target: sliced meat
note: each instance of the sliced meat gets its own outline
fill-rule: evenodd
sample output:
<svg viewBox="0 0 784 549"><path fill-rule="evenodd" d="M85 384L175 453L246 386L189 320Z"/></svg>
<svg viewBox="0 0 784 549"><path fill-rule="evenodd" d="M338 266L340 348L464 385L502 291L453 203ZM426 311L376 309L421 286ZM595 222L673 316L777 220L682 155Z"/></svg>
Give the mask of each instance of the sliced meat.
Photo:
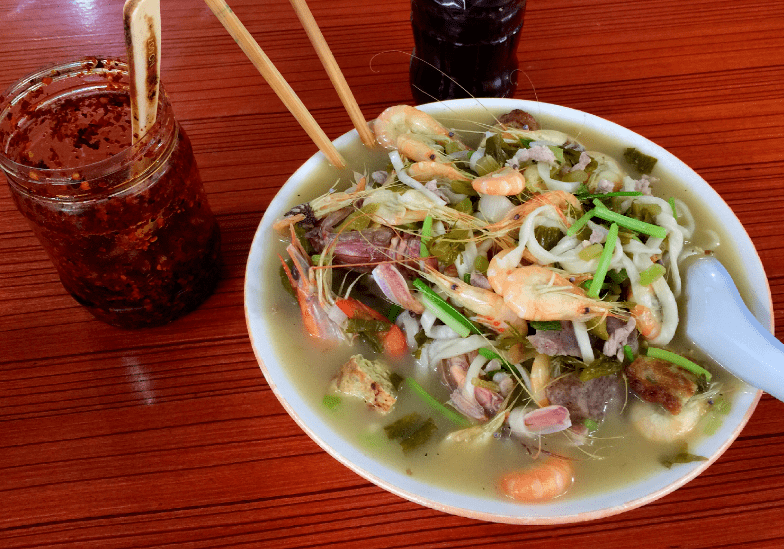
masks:
<svg viewBox="0 0 784 549"><path fill-rule="evenodd" d="M540 129L540 125L532 115L520 109L515 109L499 118L499 123L509 128L525 130L535 131Z"/></svg>
<svg viewBox="0 0 784 549"><path fill-rule="evenodd" d="M601 421L609 414L619 412L623 406L625 389L622 379L615 375L598 377L585 382L580 381L576 375L569 375L560 378L549 384L546 389L546 395L551 404L563 406L568 409L575 424L587 419Z"/></svg>
<svg viewBox="0 0 784 549"><path fill-rule="evenodd" d="M391 378L391 373L384 365L377 361L371 361L358 354L351 357L342 367L332 382L332 389L345 394L363 399L370 407L384 414L390 411L396 402L396 394Z"/></svg>
<svg viewBox="0 0 784 549"><path fill-rule="evenodd" d="M572 324L570 321L561 321L561 330L541 330L532 335L527 338L534 347L538 353L544 354L550 356L560 355L582 357Z"/></svg>
<svg viewBox="0 0 784 549"><path fill-rule="evenodd" d="M646 401L660 404L671 413L675 415L679 414L683 406L697 391L696 376L689 372L667 361L641 356L626 367L625 371L629 384L630 389Z"/></svg>
<svg viewBox="0 0 784 549"><path fill-rule="evenodd" d="M607 317L606 324L607 331L610 337L603 345L603 353L607 356L614 357L621 361L624 359L624 345L629 345L633 353L636 353L639 347L638 338L638 333L636 330L636 321L632 316L627 322L613 317Z"/></svg>

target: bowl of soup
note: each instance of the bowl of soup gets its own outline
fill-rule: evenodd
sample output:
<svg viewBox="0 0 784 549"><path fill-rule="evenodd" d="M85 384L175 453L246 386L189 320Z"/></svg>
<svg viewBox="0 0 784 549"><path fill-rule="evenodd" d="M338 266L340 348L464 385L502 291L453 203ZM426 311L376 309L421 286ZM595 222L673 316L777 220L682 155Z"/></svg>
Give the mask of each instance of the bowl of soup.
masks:
<svg viewBox="0 0 784 549"><path fill-rule="evenodd" d="M670 153L636 133L588 113L544 103L508 99L452 100L418 107L427 120L407 108L381 114L381 121L399 134L433 118L447 132L401 140L395 146L366 150L353 130L334 141L350 166L338 171L318 152L294 173L271 202L254 237L246 268L245 315L253 348L266 381L293 420L327 453L367 480L399 496L436 510L482 520L523 524L550 524L592 520L636 508L672 492L704 471L731 445L750 417L762 393L729 375L686 341L676 320L685 316L672 263L709 252L727 267L751 311L768 330L773 325L770 291L759 256L737 217L708 183ZM333 248L291 250L291 241L319 240L319 224L329 215L338 216L325 231L374 231L399 213L388 247L402 250L414 235L414 258L342 258L343 265L333 269ZM396 320L404 339L368 338L367 326L393 326L390 320L357 313L349 298L373 286L375 302L384 302L382 263L396 265L405 296L427 304L424 310L392 301L394 314L406 313L410 321ZM349 336L337 342L313 335L313 322L344 327L356 320ZM665 397L645 380L671 372L691 388L665 390ZM465 348L463 365L448 358L451 338L490 340ZM486 312L470 308L466 294L488 297L487 291L504 297ZM698 368L684 374L681 367L656 358L667 352L686 358ZM597 405L585 405L584 386L609 386ZM520 287L537 293L536 313L524 314ZM605 357L600 350L622 325L630 332ZM539 128L501 116L516 110L530 114ZM342 382L357 377L369 377L368 386L352 392ZM505 264L500 250L518 247L522 258ZM534 284L531 277L530 265L546 270L547 282ZM433 172L433 162L458 168L445 178ZM316 210L320 220L289 234ZM427 174L409 182L416 161ZM567 197L562 205L526 201ZM514 187L520 178L509 170L523 174L527 191ZM516 278L498 278L501 264ZM571 350L552 350L548 345L565 343ZM675 433L690 421L687 434ZM376 200L383 191L392 199Z"/></svg>

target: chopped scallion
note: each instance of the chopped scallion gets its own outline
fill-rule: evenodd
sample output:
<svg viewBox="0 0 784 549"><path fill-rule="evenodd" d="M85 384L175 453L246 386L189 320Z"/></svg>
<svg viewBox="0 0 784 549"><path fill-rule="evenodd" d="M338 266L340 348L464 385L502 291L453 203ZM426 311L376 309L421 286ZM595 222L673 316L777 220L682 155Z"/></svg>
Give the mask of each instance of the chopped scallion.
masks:
<svg viewBox="0 0 784 549"><path fill-rule="evenodd" d="M631 362L635 361L634 360L634 355L632 349L629 345L624 345L623 347L623 351L626 358L628 360Z"/></svg>
<svg viewBox="0 0 784 549"><path fill-rule="evenodd" d="M594 215L596 210L592 209L586 213L572 224L567 231L567 236L573 236L577 234L587 223Z"/></svg>
<svg viewBox="0 0 784 549"><path fill-rule="evenodd" d="M421 279L415 279L413 285L422 293L423 306L431 312L440 320L450 327L462 337L466 337L473 332L478 334L481 333L475 325L441 297L434 291Z"/></svg>
<svg viewBox="0 0 784 549"><path fill-rule="evenodd" d="M646 354L650 357L665 360L683 368L693 373L698 376L704 376L707 382L711 382L712 374L708 371L695 363L673 352L658 348L653 347L649 347Z"/></svg>
<svg viewBox="0 0 784 549"><path fill-rule="evenodd" d="M642 286L647 286L651 284L665 274L666 270L664 266L660 264L656 263L645 269L640 274L639 284Z"/></svg>
<svg viewBox="0 0 784 549"><path fill-rule="evenodd" d="M458 413L447 407L435 399L426 391L419 384L415 379L408 377L405 381L406 385L429 405L448 419L454 423L460 426L466 427L471 425L471 422Z"/></svg>
<svg viewBox="0 0 784 549"><path fill-rule="evenodd" d="M510 372L514 373L514 370L511 364L497 353L497 352L490 348L479 348L478 353L489 360L497 359L501 363L503 368Z"/></svg>
<svg viewBox="0 0 784 549"><path fill-rule="evenodd" d="M625 228L657 238L663 239L667 236L665 228L638 220L618 213L611 210L602 204L598 199L592 200L597 207L590 211L597 217L615 223Z"/></svg>
<svg viewBox="0 0 784 549"><path fill-rule="evenodd" d="M592 298L597 298L600 290L604 282L613 254L617 240L618 226L616 223L612 223L608 233L603 251L599 259L594 277L588 290L587 295Z"/></svg>
<svg viewBox="0 0 784 549"><path fill-rule="evenodd" d="M599 428L599 424L594 420L589 418L585 418L587 419L584 419L583 424L587 427L589 431L594 431Z"/></svg>
<svg viewBox="0 0 784 549"><path fill-rule="evenodd" d="M596 199L601 199L605 198L618 197L641 196L644 194L638 191L616 191L614 192L603 193L589 194L579 194L575 193L575 196L581 201Z"/></svg>
<svg viewBox="0 0 784 549"><path fill-rule="evenodd" d="M677 216L677 210L674 198L670 197L668 201L671 207L673 216L677 221L678 214Z"/></svg>

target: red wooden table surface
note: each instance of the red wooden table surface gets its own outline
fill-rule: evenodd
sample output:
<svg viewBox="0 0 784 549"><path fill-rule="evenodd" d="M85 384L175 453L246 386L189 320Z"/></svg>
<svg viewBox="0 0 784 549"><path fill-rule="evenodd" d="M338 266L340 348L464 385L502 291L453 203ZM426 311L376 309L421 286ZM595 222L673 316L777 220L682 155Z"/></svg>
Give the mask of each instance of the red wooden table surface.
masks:
<svg viewBox="0 0 784 549"><path fill-rule="evenodd" d="M163 80L178 116L192 140L204 183L223 232L224 275L216 293L200 309L166 327L126 332L97 322L65 293L49 260L12 202L6 185L0 186L0 547L211 547L260 546L455 547L526 542L539 547L615 547L664 548L784 547L784 405L765 395L740 437L711 468L681 489L645 507L602 520L562 526L516 526L481 522L448 515L411 503L374 486L335 461L306 436L286 414L261 375L249 343L243 313L243 272L253 233L270 199L295 168L317 150L203 3L163 0ZM580 109L624 125L670 150L707 180L734 209L757 247L770 280L778 338L784 330L784 1L699 0L529 1L519 55L522 74L516 96ZM309 5L368 120L388 105L410 102L407 53L412 45L407 1L310 0ZM120 0L4 0L0 6L0 89L45 64L92 54L124 56ZM233 0L232 7L332 139L352 127L288 1Z"/></svg>

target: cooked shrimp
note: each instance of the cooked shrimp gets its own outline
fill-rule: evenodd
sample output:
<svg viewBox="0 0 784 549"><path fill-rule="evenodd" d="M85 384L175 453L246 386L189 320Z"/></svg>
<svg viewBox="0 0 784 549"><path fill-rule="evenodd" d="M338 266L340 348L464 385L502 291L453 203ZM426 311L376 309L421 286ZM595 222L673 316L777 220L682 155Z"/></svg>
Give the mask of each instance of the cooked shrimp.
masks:
<svg viewBox="0 0 784 549"><path fill-rule="evenodd" d="M291 244L285 249L293 262L293 268L290 269L283 259L279 256L285 272L295 292L300 308L304 326L308 334L328 344L333 344L346 339L346 335L339 325L331 319L326 310L327 304L323 304L319 298L315 279L309 258L294 234L292 226Z"/></svg>
<svg viewBox="0 0 784 549"><path fill-rule="evenodd" d="M450 277L441 273L430 266L422 273L424 277L435 284L443 290L453 302L475 313L474 320L500 333L504 332L508 326L512 326L523 333L527 333L527 323L518 316L505 304L502 296L492 291L467 284L456 278Z"/></svg>
<svg viewBox="0 0 784 549"><path fill-rule="evenodd" d="M440 178L452 180L470 181L470 178L451 165L444 163L432 161L420 161L410 165L407 171L410 176L417 180L422 182Z"/></svg>
<svg viewBox="0 0 784 549"><path fill-rule="evenodd" d="M484 176L476 178L472 182L472 186L474 190L480 193L491 195L501 195L506 196L519 194L525 189L525 179L519 171L510 167L503 167Z"/></svg>
<svg viewBox="0 0 784 549"><path fill-rule="evenodd" d="M577 215L581 214L582 208L578 199L572 194L565 191L551 191L536 195L529 200L513 208L498 222L485 226L483 230L491 234L504 234L522 226L525 220L528 215L542 206L551 205L556 208L562 220L567 227L571 224L565 215L572 207Z"/></svg>
<svg viewBox="0 0 784 549"><path fill-rule="evenodd" d="M661 332L662 325L660 320L649 307L641 304L637 304L631 310L631 315L636 321L636 327L642 336L649 340L655 339Z"/></svg>
<svg viewBox="0 0 784 549"><path fill-rule="evenodd" d="M565 493L572 486L574 475L574 470L571 462L563 458L552 457L530 469L509 473L500 478L497 489L504 495L517 501L534 503L548 501Z"/></svg>
<svg viewBox="0 0 784 549"><path fill-rule="evenodd" d="M511 254L518 249L500 252L491 259L488 271L488 279L494 291L503 296L504 300L511 310L523 319L536 321L559 320L585 321L591 318L607 316L613 312L615 304L588 297L582 289L574 285L566 278L552 269L538 265L518 266L519 260L507 267L503 259L515 256L519 258L520 254Z"/></svg>
<svg viewBox="0 0 784 549"><path fill-rule="evenodd" d="M680 414L674 415L667 411L659 405L637 400L631 405L630 414L630 419L635 428L647 439L655 442L668 443L679 441L686 437L696 426L709 407L705 399L693 398L681 409Z"/></svg>
<svg viewBox="0 0 784 549"><path fill-rule="evenodd" d="M443 147L438 140L425 136L413 134L404 134L398 136L396 142L398 152L403 156L415 162L422 161L431 161L448 162L448 159L442 151Z"/></svg>
<svg viewBox="0 0 784 549"><path fill-rule="evenodd" d="M535 358L532 365L530 377L532 392L532 397L537 404L542 407L548 406L550 402L546 395L546 387L551 381L551 371L550 358L547 354L538 353Z"/></svg>
<svg viewBox="0 0 784 549"><path fill-rule="evenodd" d="M446 128L430 116L422 111L407 105L397 105L385 109L372 124L372 128L378 143L389 150L398 146L398 136L405 134L418 134L428 136L445 136L451 139L457 140L454 133Z"/></svg>
<svg viewBox="0 0 784 549"><path fill-rule="evenodd" d="M404 356L408 351L406 338L400 327L392 323L383 315L377 311L357 300L352 298L340 298L336 300L336 305L349 319L369 320L373 320L383 324L385 328L377 332L378 337L385 354L391 357L398 358Z"/></svg>

